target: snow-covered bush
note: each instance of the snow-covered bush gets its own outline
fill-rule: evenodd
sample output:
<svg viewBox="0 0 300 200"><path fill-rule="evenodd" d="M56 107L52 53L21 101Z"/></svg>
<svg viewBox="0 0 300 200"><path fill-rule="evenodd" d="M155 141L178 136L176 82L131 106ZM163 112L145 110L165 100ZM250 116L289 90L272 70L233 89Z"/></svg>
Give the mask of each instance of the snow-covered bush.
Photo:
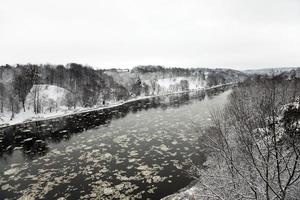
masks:
<svg viewBox="0 0 300 200"><path fill-rule="evenodd" d="M296 137L300 139L300 97L298 97L294 102L284 105L281 111L281 116L280 123L284 128L286 136L287 135L290 137Z"/></svg>

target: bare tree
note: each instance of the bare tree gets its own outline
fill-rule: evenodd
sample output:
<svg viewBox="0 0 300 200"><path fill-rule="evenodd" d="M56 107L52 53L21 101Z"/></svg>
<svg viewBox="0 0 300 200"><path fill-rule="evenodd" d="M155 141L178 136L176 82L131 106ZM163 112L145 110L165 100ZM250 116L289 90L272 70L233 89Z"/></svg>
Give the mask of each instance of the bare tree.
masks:
<svg viewBox="0 0 300 200"><path fill-rule="evenodd" d="M34 113L36 114L41 113L41 104L40 100L41 102L40 97L40 85L35 85L34 89L33 90L33 101Z"/></svg>
<svg viewBox="0 0 300 200"><path fill-rule="evenodd" d="M207 164L211 167L204 169L193 165L193 171L199 181L199 194L206 194L208 199L297 199L294 194L299 191L300 183L300 142L299 138L300 102L298 101L283 106L280 97L283 88L282 83L275 79L263 81L257 84L249 85L238 88L233 91L228 105L224 111L212 112L213 126L209 129L203 135L204 146L210 150L210 158ZM294 93L294 89L290 89L291 92L287 92L285 98L293 100Z"/></svg>
<svg viewBox="0 0 300 200"><path fill-rule="evenodd" d="M26 111L25 106L26 97L33 85L38 83L38 67L34 65L28 65L26 66L21 66L23 67L18 66L20 70L20 71L14 78L13 84L14 90L19 99L19 100L22 104L22 105L24 112Z"/></svg>
<svg viewBox="0 0 300 200"><path fill-rule="evenodd" d="M7 94L6 89L3 83L0 83L0 112L3 113L4 111L4 105L5 99Z"/></svg>

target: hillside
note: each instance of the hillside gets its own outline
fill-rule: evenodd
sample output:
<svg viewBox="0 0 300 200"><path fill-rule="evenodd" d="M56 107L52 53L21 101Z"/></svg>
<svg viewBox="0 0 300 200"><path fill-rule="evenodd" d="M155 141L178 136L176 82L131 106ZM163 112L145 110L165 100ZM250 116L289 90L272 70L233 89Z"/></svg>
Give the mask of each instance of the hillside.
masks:
<svg viewBox="0 0 300 200"><path fill-rule="evenodd" d="M196 68L187 69L183 68L165 68L161 66L139 66L134 68L130 71L124 71L120 72L115 70L105 71L105 73L113 78L117 82L125 87L130 91L136 95L154 95L172 92L176 92L186 90L191 90L200 89L226 83L242 81L248 76L243 73L235 70L227 69L218 69ZM133 86L140 85L141 93L136 94Z"/></svg>
<svg viewBox="0 0 300 200"><path fill-rule="evenodd" d="M188 69L180 68L165 68L161 66L140 66L136 67L131 70L119 70L115 69L107 70L96 70L91 67L73 63L66 65L31 65L33 64L11 66L7 65L0 67L0 117L2 121L12 120L21 115L38 115L69 110L75 110L103 106L132 98L137 98L143 96L160 95L168 93L201 89L226 83L243 81L247 76L243 73L235 70L227 69L217 69L195 68Z"/></svg>

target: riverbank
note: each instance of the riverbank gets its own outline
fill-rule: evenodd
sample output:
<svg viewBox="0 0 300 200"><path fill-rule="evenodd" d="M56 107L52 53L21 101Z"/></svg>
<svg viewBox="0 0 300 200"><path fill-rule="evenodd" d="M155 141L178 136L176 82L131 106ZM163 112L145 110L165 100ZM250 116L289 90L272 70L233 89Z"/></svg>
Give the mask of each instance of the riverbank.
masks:
<svg viewBox="0 0 300 200"><path fill-rule="evenodd" d="M161 199L162 200L182 200L197 199L195 198L197 195L197 180L193 180L188 186L183 188L174 194L172 194Z"/></svg>
<svg viewBox="0 0 300 200"><path fill-rule="evenodd" d="M191 90L176 92L168 93L157 95L146 96L135 98L130 99L126 101L121 101L109 104L105 106L101 106L90 108L84 108L82 107L74 109L67 109L67 108L56 111L58 112L45 113L37 114L30 112L31 111L18 113L11 121L9 115L9 114L3 118L0 124L0 128L8 127L14 125L23 124L38 121L44 121L67 116L72 115L85 113L89 112L102 110L116 107L121 106L127 103L141 100L146 99L172 95L187 93L191 92L204 91L209 91L209 90L232 85L237 84L235 83L226 83L228 84L223 84L214 86L207 88L202 88Z"/></svg>

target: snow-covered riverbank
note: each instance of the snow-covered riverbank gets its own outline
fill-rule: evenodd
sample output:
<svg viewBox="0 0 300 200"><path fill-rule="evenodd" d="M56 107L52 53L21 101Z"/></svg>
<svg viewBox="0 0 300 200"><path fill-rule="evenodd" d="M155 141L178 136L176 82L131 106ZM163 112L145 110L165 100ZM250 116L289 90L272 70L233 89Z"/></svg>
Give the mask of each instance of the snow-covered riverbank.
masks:
<svg viewBox="0 0 300 200"><path fill-rule="evenodd" d="M160 200L182 200L197 199L196 196L198 195L197 190L197 181L195 180L196 181L192 181L187 187L183 188L176 193L165 197Z"/></svg>
<svg viewBox="0 0 300 200"><path fill-rule="evenodd" d="M185 93L198 91L207 90L213 89L229 85L232 85L236 83L229 83L227 84L222 84L207 88L201 88L192 90L169 93L167 93L158 95L146 96L139 97L130 99L126 101L122 101L111 103L113 102L108 102L107 105L103 106L98 106L86 108L80 107L75 108L77 109L69 109L65 107L62 107L58 110L54 112L36 114L32 111L21 112L15 115L13 119L11 119L11 113L3 113L2 116L0 114L0 127L4 127L19 124L36 121L50 120L51 119L62 117L75 114L79 114L87 112L95 111L100 110L111 108L123 105L127 103L144 99L153 98L161 96L165 96Z"/></svg>

